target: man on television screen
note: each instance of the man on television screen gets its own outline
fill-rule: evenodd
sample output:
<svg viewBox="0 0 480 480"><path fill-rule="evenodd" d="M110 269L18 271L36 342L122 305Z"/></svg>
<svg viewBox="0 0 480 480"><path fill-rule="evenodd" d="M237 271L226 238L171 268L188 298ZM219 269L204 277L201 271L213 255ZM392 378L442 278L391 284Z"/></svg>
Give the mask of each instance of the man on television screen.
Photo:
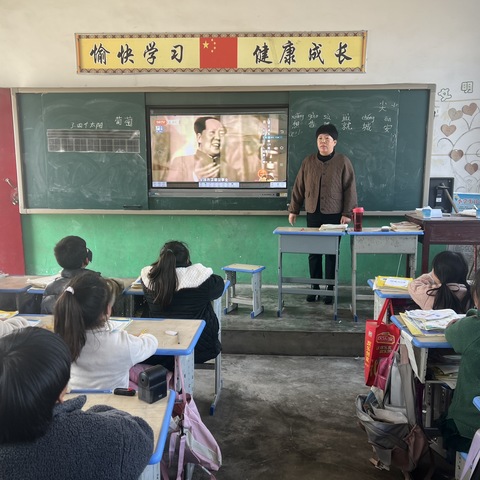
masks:
<svg viewBox="0 0 480 480"><path fill-rule="evenodd" d="M216 178L220 176L220 154L222 145L222 141L226 132L225 128L218 118L210 116L204 116L196 119L194 126L197 143L197 150L194 155L182 156L172 159L167 177L167 181L174 182L197 182L203 179Z"/></svg>

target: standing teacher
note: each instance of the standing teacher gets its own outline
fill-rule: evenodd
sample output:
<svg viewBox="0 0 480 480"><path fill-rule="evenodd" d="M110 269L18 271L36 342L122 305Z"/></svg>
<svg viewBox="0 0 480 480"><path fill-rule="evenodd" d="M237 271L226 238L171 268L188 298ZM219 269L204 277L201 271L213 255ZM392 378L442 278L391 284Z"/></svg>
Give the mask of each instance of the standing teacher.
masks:
<svg viewBox="0 0 480 480"><path fill-rule="evenodd" d="M289 222L293 227L304 203L307 214L307 227L319 227L323 224L348 224L351 220L350 215L353 208L357 206L357 195L354 169L348 157L335 151L339 132L333 124L326 124L319 127L316 132L317 152L306 157L302 163L293 187L289 208ZM309 261L310 278L323 279L322 254L309 254ZM335 255L325 255L325 279L335 279ZM316 301L320 296L316 295L307 295L307 301L312 302ZM324 301L325 304L332 304L332 296L327 296ZM319 285L312 285L313 289L319 290ZM333 285L329 285L328 289L333 289Z"/></svg>

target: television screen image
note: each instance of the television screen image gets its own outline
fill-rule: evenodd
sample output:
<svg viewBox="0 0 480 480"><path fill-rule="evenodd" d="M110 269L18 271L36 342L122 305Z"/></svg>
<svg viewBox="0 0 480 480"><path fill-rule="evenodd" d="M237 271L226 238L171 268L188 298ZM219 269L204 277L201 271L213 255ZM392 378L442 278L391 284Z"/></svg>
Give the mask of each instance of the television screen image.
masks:
<svg viewBox="0 0 480 480"><path fill-rule="evenodd" d="M287 189L287 165L288 113L287 108L249 111L240 109L197 111L174 110L167 111L151 107L149 115L150 157L151 178L150 189L188 189L211 188L234 189Z"/></svg>

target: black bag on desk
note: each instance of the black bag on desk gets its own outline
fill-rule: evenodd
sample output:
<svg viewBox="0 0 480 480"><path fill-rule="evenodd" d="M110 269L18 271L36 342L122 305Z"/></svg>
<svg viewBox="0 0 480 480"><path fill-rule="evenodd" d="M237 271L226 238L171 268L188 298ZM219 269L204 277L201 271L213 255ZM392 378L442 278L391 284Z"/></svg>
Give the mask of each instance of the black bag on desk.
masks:
<svg viewBox="0 0 480 480"><path fill-rule="evenodd" d="M368 440L373 447L377 458L369 459L377 468L389 470L391 465L400 469L406 479L417 478L413 475L422 463L422 471L421 476L422 480L430 479L433 472L433 463L429 448L428 440L420 426L416 423L414 384L413 374L404 345L400 345L401 355L397 351L396 358L396 365L399 371L402 385L401 389L404 395L404 406L388 404L390 383L385 392L377 392L377 396L373 387L368 395L358 395L356 402L357 417L367 434Z"/></svg>

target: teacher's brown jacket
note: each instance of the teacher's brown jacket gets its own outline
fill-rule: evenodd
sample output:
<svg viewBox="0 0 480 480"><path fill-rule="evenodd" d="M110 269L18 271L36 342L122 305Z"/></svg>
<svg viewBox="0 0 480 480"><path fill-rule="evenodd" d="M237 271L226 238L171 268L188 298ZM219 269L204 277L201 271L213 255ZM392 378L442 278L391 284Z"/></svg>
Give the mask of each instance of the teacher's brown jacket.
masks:
<svg viewBox="0 0 480 480"><path fill-rule="evenodd" d="M304 159L296 178L288 211L298 215L303 204L307 213L315 213L320 194L320 212L326 214L341 214L350 218L352 209L357 206L357 195L354 169L350 160L345 155L336 153L331 159L325 162L320 161L314 153Z"/></svg>

